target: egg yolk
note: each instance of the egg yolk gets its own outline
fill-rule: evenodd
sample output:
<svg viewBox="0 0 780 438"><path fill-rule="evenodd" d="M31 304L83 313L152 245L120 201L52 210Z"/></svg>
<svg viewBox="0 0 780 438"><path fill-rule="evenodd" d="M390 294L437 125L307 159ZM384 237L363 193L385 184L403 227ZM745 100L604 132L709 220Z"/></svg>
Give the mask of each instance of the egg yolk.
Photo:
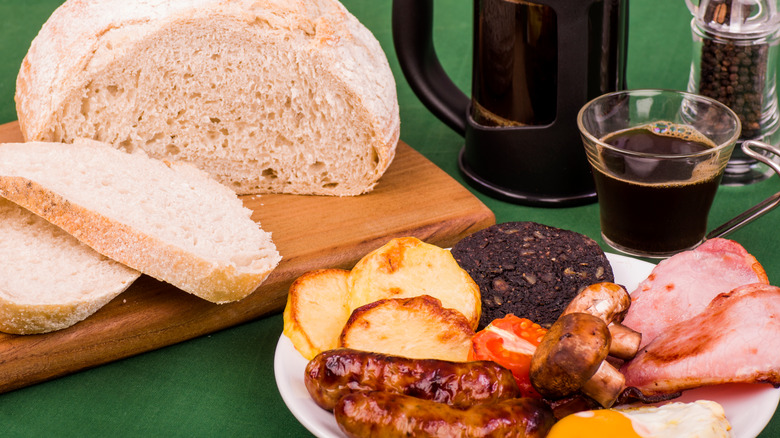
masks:
<svg viewBox="0 0 780 438"><path fill-rule="evenodd" d="M550 431L547 438L642 438L634 428L630 419L621 413L611 410L595 410L581 412L569 415L557 422Z"/></svg>

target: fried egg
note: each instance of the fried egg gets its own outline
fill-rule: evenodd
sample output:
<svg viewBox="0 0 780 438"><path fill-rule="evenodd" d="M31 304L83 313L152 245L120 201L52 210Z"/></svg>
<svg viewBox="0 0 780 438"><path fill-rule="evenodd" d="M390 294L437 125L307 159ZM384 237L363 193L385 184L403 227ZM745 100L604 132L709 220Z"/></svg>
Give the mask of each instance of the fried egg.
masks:
<svg viewBox="0 0 780 438"><path fill-rule="evenodd" d="M660 406L648 406L584 411L569 415L557 422L550 431L546 438L655 438L678 437L699 438L722 437L731 437L730 426L721 405L713 401L701 400L691 403L671 403Z"/></svg>

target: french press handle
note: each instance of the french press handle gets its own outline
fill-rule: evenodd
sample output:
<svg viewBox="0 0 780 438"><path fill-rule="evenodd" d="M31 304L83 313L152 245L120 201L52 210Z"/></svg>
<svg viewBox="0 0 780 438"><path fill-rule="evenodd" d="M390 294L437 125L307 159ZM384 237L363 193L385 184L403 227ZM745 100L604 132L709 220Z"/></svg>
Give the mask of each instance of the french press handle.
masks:
<svg viewBox="0 0 780 438"><path fill-rule="evenodd" d="M392 27L393 41L401 69L411 88L429 111L461 136L465 135L467 110L471 99L455 85L441 66L433 44L432 28L433 22L433 0L393 0L392 15Z"/></svg>

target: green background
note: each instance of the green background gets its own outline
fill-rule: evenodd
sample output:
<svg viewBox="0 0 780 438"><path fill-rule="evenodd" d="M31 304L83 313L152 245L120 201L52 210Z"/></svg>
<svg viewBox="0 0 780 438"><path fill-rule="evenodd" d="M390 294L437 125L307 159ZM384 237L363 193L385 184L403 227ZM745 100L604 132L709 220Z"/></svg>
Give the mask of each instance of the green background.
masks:
<svg viewBox="0 0 780 438"><path fill-rule="evenodd" d="M48 382L0 395L0 436L308 436L307 432L290 414L276 390L272 368L274 348L282 330L281 315L274 315L231 329ZM686 89L691 53L690 15L683 0L644 0L631 2L627 87ZM344 0L345 6L372 31L384 48L396 78L401 116L401 138L462 183L455 160L464 140L428 112L412 92L401 74L393 46L390 23L391 0ZM0 124L16 120L13 98L15 78L22 58L40 27L61 0L0 0L0 50L4 57L0 65ZM470 90L472 3L466 0L435 0L435 44L443 66L464 93ZM532 208L501 202L476 193L495 213L497 221L529 220L578 231L600 241L597 205L556 209ZM780 213L774 212L731 235L761 261L774 284L780 276L780 251L777 238ZM710 225L717 225L780 189L778 176L748 187L722 187L716 199ZM760 437L780 437L780 418L778 414Z"/></svg>

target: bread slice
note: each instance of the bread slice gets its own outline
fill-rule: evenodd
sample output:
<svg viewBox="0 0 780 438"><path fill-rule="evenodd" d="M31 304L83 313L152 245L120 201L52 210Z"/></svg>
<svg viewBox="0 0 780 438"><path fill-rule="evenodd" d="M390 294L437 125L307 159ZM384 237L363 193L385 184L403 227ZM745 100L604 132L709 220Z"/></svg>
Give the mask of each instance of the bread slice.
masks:
<svg viewBox="0 0 780 438"><path fill-rule="evenodd" d="M150 158L140 151L130 154L105 144L89 140L78 140L72 144L33 142L0 145L0 195L30 210L63 229L105 256L210 301L221 303L241 299L256 289L281 259L269 234L250 218L251 211L244 207L234 192L210 178L207 174L189 165L168 163Z"/></svg>
<svg viewBox="0 0 780 438"><path fill-rule="evenodd" d="M57 227L30 212L7 200L0 198L0 290L0 331L15 334L43 333L66 328L88 317L126 289L139 277L140 273L101 255Z"/></svg>
<svg viewBox="0 0 780 438"><path fill-rule="evenodd" d="M383 50L372 34L336 0L147 0L140 2L121 0L68 0L52 14L30 46L17 79L16 99L18 116L25 140L71 142L78 136L103 141L120 148L142 148L155 158L191 162L240 194L267 193L354 195L370 191L393 159L401 125L394 79Z"/></svg>

